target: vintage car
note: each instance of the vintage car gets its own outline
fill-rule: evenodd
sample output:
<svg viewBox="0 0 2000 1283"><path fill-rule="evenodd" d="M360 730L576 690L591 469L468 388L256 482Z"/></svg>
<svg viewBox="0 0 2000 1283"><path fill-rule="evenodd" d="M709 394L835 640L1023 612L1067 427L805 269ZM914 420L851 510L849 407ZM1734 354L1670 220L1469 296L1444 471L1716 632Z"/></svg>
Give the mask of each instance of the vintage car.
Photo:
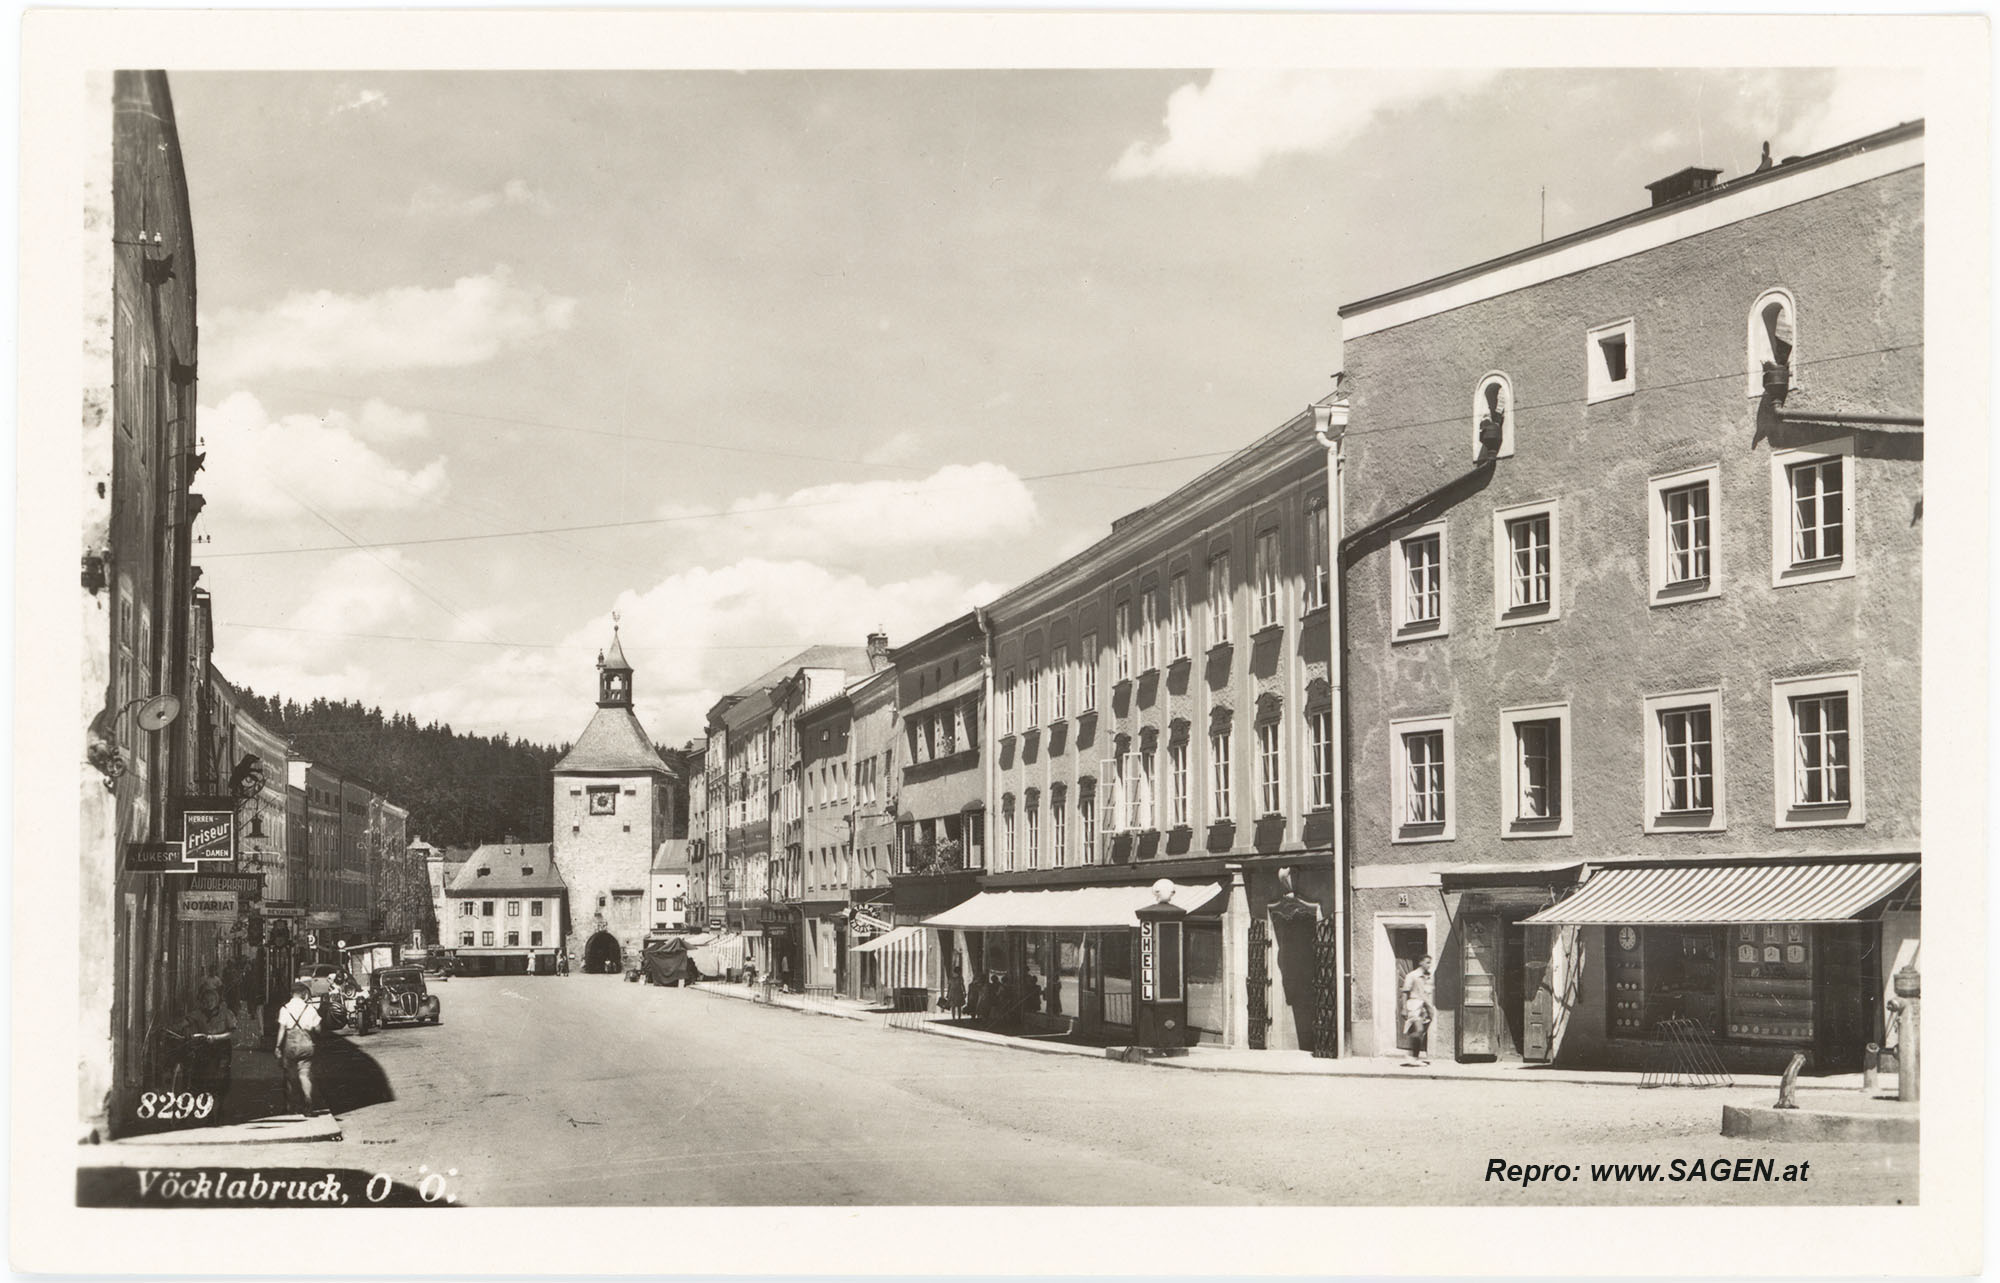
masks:
<svg viewBox="0 0 2000 1283"><path fill-rule="evenodd" d="M422 967L414 965L400 965L376 970L372 975L370 994L373 1013L382 1026L400 1022L441 1024L441 1003L437 997L428 993Z"/></svg>

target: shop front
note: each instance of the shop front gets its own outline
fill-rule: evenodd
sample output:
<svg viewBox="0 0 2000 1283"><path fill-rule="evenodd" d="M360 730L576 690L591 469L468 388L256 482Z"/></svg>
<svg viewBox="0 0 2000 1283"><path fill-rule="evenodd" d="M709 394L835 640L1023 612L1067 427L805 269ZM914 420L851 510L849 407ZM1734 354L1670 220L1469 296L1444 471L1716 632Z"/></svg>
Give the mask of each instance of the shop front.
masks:
<svg viewBox="0 0 2000 1283"><path fill-rule="evenodd" d="M1803 1052L1808 1074L1860 1070L1867 1043L1882 1039L1883 989L1897 957L1916 937L1920 864L1911 859L1690 863L1596 868L1569 897L1525 920L1526 927L1576 933L1583 956L1581 1001L1560 1061L1642 1069L1662 1068L1673 1044L1711 1044L1726 1066L1744 1072L1773 1072Z"/></svg>
<svg viewBox="0 0 2000 1283"><path fill-rule="evenodd" d="M1118 1041L1137 1038L1148 1001L1175 1006L1173 1040L1180 1043L1221 1042L1225 1033L1222 914L1228 898L1221 883L1166 884L987 892L928 920L948 972L955 963L965 982L968 1016L996 1027ZM1172 911L1162 920L1142 923L1141 912L1161 903Z"/></svg>

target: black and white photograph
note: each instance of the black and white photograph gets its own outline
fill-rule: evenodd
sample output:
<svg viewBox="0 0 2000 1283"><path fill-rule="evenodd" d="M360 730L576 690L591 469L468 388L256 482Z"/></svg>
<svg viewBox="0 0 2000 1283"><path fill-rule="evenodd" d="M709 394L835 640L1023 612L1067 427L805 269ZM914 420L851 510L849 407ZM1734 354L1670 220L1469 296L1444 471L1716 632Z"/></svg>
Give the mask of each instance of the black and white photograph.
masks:
<svg viewBox="0 0 2000 1283"><path fill-rule="evenodd" d="M24 33L24 128L22 268L23 399L17 537L14 1268L48 1272L1501 1273L1977 1273L1984 1141L1989 165L1985 19L800 14L34 15Z"/></svg>

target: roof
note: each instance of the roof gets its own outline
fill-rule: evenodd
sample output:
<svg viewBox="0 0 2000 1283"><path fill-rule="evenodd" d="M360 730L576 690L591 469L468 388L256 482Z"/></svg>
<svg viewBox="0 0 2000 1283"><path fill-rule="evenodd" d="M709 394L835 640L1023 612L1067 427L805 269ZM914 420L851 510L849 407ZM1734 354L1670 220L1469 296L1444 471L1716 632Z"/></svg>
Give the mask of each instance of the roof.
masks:
<svg viewBox="0 0 2000 1283"><path fill-rule="evenodd" d="M522 891L565 891L568 887L555 865L551 843L526 843L522 844L486 844L479 847L447 886L448 892L460 893ZM480 876L480 869L487 870L487 876Z"/></svg>
<svg viewBox="0 0 2000 1283"><path fill-rule="evenodd" d="M844 670L849 676L860 676L871 672L867 647L863 645L817 644L809 647L757 677L733 693L734 697L741 698L773 688L803 668L835 668Z"/></svg>
<svg viewBox="0 0 2000 1283"><path fill-rule="evenodd" d="M631 666L624 656L617 628L614 625L614 634L610 647L600 656L601 667L629 672L633 671Z"/></svg>
<svg viewBox="0 0 2000 1283"><path fill-rule="evenodd" d="M654 772L673 774L672 769L659 755L631 709L623 706L600 706L577 741L552 770L557 774Z"/></svg>
<svg viewBox="0 0 2000 1283"><path fill-rule="evenodd" d="M667 873L684 873L688 867L688 839L667 839L661 842L652 863L651 872L656 874Z"/></svg>

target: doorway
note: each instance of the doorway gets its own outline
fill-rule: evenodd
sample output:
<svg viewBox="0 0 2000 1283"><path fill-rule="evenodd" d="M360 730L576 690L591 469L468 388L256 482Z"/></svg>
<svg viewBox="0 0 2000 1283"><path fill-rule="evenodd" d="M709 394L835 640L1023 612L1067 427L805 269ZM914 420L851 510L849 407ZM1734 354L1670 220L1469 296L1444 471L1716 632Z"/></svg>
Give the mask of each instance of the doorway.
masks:
<svg viewBox="0 0 2000 1283"><path fill-rule="evenodd" d="M618 939L607 931L598 931L587 941L584 959L584 970L586 974L617 974L622 971L623 951Z"/></svg>
<svg viewBox="0 0 2000 1283"><path fill-rule="evenodd" d="M1385 1002L1381 1002L1378 1012L1378 1024L1386 1017L1394 1031L1394 1047L1403 1051L1414 1050L1414 1039L1405 1030L1400 998L1404 980L1429 951L1429 931L1426 925L1385 925L1383 929L1386 936L1391 967L1387 973L1390 983Z"/></svg>

